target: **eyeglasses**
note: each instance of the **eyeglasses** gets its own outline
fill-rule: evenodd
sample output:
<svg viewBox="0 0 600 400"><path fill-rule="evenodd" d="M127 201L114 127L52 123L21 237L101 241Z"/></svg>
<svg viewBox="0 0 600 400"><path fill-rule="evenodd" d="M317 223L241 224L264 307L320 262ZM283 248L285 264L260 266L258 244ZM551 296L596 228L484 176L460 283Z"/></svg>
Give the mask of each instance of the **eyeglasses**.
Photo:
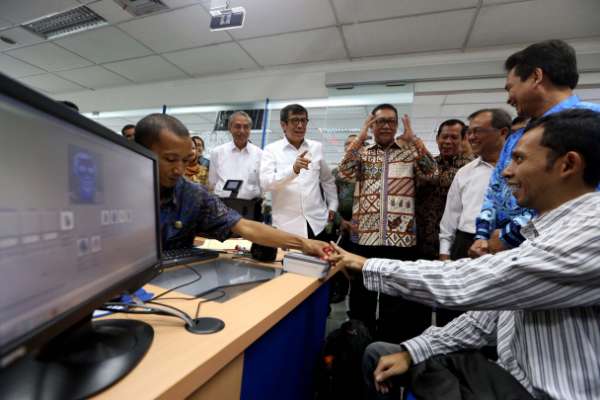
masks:
<svg viewBox="0 0 600 400"><path fill-rule="evenodd" d="M307 125L309 121L309 119L307 118L289 118L287 122L292 124L293 125L299 125L300 123L303 125Z"/></svg>
<svg viewBox="0 0 600 400"><path fill-rule="evenodd" d="M466 135L481 135L486 133L493 132L497 131L497 129L492 127L485 128L483 127L476 127L472 128L468 128L466 131Z"/></svg>
<svg viewBox="0 0 600 400"><path fill-rule="evenodd" d="M381 118L376 120L375 121L375 125L378 127L383 127L387 124L390 126L396 126L398 122L398 120L394 118Z"/></svg>

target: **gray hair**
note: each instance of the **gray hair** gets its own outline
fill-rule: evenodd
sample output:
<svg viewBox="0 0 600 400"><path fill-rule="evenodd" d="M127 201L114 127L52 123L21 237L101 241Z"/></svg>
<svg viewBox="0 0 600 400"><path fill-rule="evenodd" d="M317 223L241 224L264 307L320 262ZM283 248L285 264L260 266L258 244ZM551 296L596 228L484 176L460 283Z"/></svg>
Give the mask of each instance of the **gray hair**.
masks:
<svg viewBox="0 0 600 400"><path fill-rule="evenodd" d="M245 117L251 126L252 126L252 119L246 112L242 111L236 111L230 115L228 119L228 128L230 128L233 121L235 117L240 116Z"/></svg>

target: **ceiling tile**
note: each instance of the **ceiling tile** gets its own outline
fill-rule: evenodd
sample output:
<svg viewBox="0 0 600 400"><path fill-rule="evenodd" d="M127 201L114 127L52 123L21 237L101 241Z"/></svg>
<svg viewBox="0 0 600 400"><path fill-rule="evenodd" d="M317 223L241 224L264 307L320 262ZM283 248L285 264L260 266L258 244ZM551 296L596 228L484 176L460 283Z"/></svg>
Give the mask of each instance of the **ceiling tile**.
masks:
<svg viewBox="0 0 600 400"><path fill-rule="evenodd" d="M38 75L29 77L21 78L20 81L34 88L50 93L60 93L84 90L85 88L74 83L61 78L52 74L45 74L43 75Z"/></svg>
<svg viewBox="0 0 600 400"><path fill-rule="evenodd" d="M152 54L152 51L115 27L109 26L80 33L55 41L59 45L66 48L79 55L97 63L103 63L144 56Z"/></svg>
<svg viewBox="0 0 600 400"><path fill-rule="evenodd" d="M128 20L133 19L133 16L126 11L113 0L101 0L88 5L86 6L91 9L112 24Z"/></svg>
<svg viewBox="0 0 600 400"><path fill-rule="evenodd" d="M255 39L243 40L240 43L252 56L260 64L264 66L331 60L337 60L347 58L339 32L336 27L280 35Z"/></svg>
<svg viewBox="0 0 600 400"><path fill-rule="evenodd" d="M22 77L30 75L42 74L46 72L46 71L33 66L24 62L3 54L0 54L0 71L6 74L16 78Z"/></svg>
<svg viewBox="0 0 600 400"><path fill-rule="evenodd" d="M329 3L323 0L288 0L284 1L262 0L236 0L234 6L243 6L246 10L246 19L243 28L230 31L231 35L238 39L269 35L273 34L318 28L335 25L335 17Z"/></svg>
<svg viewBox="0 0 600 400"><path fill-rule="evenodd" d="M209 18L207 12L199 5L180 9L130 21L119 25L119 27L141 42L157 52L164 52L195 47L224 42L232 40L225 32L210 32L209 27Z"/></svg>
<svg viewBox="0 0 600 400"><path fill-rule="evenodd" d="M343 30L350 53L352 57L362 57L386 55L461 48L474 13L473 9L428 15L343 26Z"/></svg>
<svg viewBox="0 0 600 400"><path fill-rule="evenodd" d="M203 1L201 0L162 0L162 2L170 8L177 8L189 5L195 4L199 4Z"/></svg>
<svg viewBox="0 0 600 400"><path fill-rule="evenodd" d="M452 10L476 6L479 0L447 0L443 1L435 0L383 0L373 1L351 0L333 0L333 1L340 23L353 23L372 20L426 13Z"/></svg>
<svg viewBox="0 0 600 400"><path fill-rule="evenodd" d="M94 89L97 89L109 87L120 86L131 84L131 82L124 78L100 66L92 66L78 69L60 72L56 73L62 77L86 87Z"/></svg>
<svg viewBox="0 0 600 400"><path fill-rule="evenodd" d="M79 56L68 51L52 43L44 43L24 48L8 51L7 54L49 71L56 71L87 66L93 64Z"/></svg>
<svg viewBox="0 0 600 400"><path fill-rule="evenodd" d="M13 25L10 21L0 18L0 29L3 29L9 27Z"/></svg>
<svg viewBox="0 0 600 400"><path fill-rule="evenodd" d="M204 75L214 73L223 73L246 69L258 68L255 63L235 42L228 43L165 54L164 57L191 75Z"/></svg>
<svg viewBox="0 0 600 400"><path fill-rule="evenodd" d="M44 41L42 38L36 35L31 33L23 28L19 27L8 29L0 32L0 36L9 38L16 42L16 45L11 45L4 42L0 40L0 51L4 51L8 49L31 45L37 43Z"/></svg>
<svg viewBox="0 0 600 400"><path fill-rule="evenodd" d="M529 1L533 1L531 0L483 0L483 5L490 5L507 3L511 3Z"/></svg>
<svg viewBox="0 0 600 400"><path fill-rule="evenodd" d="M0 14L2 18L10 21L16 24L20 24L32 20L51 14L61 12L82 5L75 0L44 0L32 2L33 1L13 0L2 0L0 3Z"/></svg>
<svg viewBox="0 0 600 400"><path fill-rule="evenodd" d="M570 39L600 35L600 25L597 20L600 13L600 0L538 0L524 2L506 4L482 8L474 26L468 45L470 47L480 47L532 42L554 38Z"/></svg>
<svg viewBox="0 0 600 400"><path fill-rule="evenodd" d="M159 56L151 56L141 58L111 63L102 66L125 77L137 83L142 83L182 78L187 77L184 73L168 62L163 59Z"/></svg>

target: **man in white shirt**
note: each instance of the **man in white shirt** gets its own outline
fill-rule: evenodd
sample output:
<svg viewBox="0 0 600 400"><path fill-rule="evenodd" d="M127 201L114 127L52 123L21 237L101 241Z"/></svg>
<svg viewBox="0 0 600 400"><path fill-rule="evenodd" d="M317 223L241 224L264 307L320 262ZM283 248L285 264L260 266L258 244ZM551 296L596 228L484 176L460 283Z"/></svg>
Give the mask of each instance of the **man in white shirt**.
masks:
<svg viewBox="0 0 600 400"><path fill-rule="evenodd" d="M467 257L468 250L473 242L475 231L475 219L479 214L485 191L495 164L498 159L506 137L510 133L511 125L511 117L507 112L501 109L480 109L469 116L469 125L466 135L477 158L460 169L453 180L447 196L444 213L440 223L440 260L457 259Z"/></svg>
<svg viewBox="0 0 600 400"><path fill-rule="evenodd" d="M265 147L260 165L260 183L263 190L272 193L272 209L273 225L278 228L307 238L318 237L323 231L328 221L332 220L338 207L337 191L334 178L329 167L323 158L322 143L305 138L308 120L308 112L302 105L294 104L282 108L280 115L280 121L285 137Z"/></svg>
<svg viewBox="0 0 600 400"><path fill-rule="evenodd" d="M242 111L237 111L229 117L228 128L232 136L232 141L215 147L211 152L211 168L209 169L208 184L210 190L220 197L228 198L232 192L222 189L228 180L242 180L243 184L239 190L237 198L249 200L260 198L261 192L259 181L259 172L262 150L257 146L249 142L252 119L248 114Z"/></svg>

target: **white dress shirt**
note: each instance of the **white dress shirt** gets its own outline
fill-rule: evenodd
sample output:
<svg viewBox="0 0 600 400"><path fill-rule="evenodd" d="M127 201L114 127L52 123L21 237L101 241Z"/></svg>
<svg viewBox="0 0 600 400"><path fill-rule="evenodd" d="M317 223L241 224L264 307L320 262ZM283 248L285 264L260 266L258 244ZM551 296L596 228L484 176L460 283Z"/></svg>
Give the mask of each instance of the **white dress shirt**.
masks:
<svg viewBox="0 0 600 400"><path fill-rule="evenodd" d="M440 254L444 254L449 255L455 236L456 231L458 230L468 233L475 233L475 220L481 210L484 195L487 188L489 180L494 168L494 166L484 161L483 161L480 156L457 171L447 195L445 208L443 216L440 222L440 232L439 236L440 244Z"/></svg>
<svg viewBox="0 0 600 400"><path fill-rule="evenodd" d="M337 192L334 178L330 169L323 158L321 142L305 139L298 150L285 138L268 145L264 148L260 169L260 183L263 191L272 192L272 209L273 225L278 228L304 237L308 235L306 225L307 221L316 236L325 228L328 221L328 209L336 212L338 205ZM308 170L302 169L298 175L292 169L297 156L308 149L307 158L311 159ZM320 186L322 186L325 198L321 195Z"/></svg>
<svg viewBox="0 0 600 400"><path fill-rule="evenodd" d="M244 180L238 194L238 198L248 200L260 197L261 193L259 178L259 172L262 150L257 146L249 142L244 149L240 150L232 141L215 147L211 152L211 162L208 179L209 188L219 197L229 197L230 191L223 190L224 183L229 179Z"/></svg>

